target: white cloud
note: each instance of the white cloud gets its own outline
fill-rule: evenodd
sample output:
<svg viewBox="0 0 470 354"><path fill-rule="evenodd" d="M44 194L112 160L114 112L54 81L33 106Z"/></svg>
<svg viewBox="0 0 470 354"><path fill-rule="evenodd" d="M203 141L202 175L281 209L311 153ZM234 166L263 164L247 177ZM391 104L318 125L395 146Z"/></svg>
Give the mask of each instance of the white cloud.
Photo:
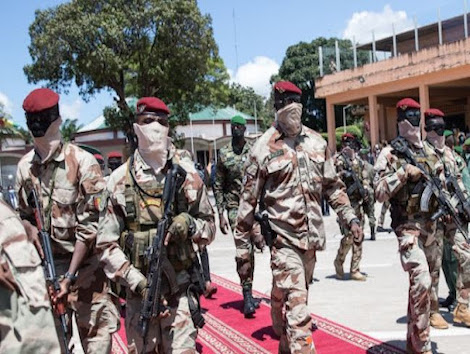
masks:
<svg viewBox="0 0 470 354"><path fill-rule="evenodd" d="M4 107L4 111L9 114L11 115L13 111L13 105L11 101L4 93L0 92L0 105L1 103Z"/></svg>
<svg viewBox="0 0 470 354"><path fill-rule="evenodd" d="M263 56L258 56L251 61L239 67L235 74L229 69L229 73L231 77L231 81L235 82L247 87L252 87L256 93L265 97L269 97L271 89L269 81L272 75L277 73L279 69L279 65L273 59Z"/></svg>
<svg viewBox="0 0 470 354"><path fill-rule="evenodd" d="M60 113L63 120L68 119L79 119L80 117L80 112L82 107L82 103L81 99L77 98L76 100L71 103L65 103L61 102L60 105Z"/></svg>
<svg viewBox="0 0 470 354"><path fill-rule="evenodd" d="M362 11L353 13L352 17L348 20L346 29L343 32L343 38L352 39L354 38L357 43L365 43L372 42L372 31L374 31L374 35L376 40L393 35L392 24L395 28L395 34L414 28L413 20L409 17L405 11L394 11L388 3L381 12Z"/></svg>

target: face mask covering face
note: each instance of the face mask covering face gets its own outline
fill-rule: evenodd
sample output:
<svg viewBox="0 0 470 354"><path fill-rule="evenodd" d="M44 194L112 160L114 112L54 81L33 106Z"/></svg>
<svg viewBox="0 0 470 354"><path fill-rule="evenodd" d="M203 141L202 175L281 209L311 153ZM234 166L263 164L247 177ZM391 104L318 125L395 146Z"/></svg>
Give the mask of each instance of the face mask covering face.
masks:
<svg viewBox="0 0 470 354"><path fill-rule="evenodd" d="M33 137L34 148L37 153L40 157L42 163L46 163L56 151L60 145L61 141L60 127L62 123L61 118L58 118L50 124L46 131L44 135L40 137Z"/></svg>
<svg viewBox="0 0 470 354"><path fill-rule="evenodd" d="M431 131L427 133L427 139L438 151L442 153L444 151L445 143L445 138L442 134L442 136L438 135L435 131Z"/></svg>
<svg viewBox="0 0 470 354"><path fill-rule="evenodd" d="M406 119L399 122L398 123L398 127L399 135L406 139L408 142L418 148L422 148L423 147L421 139L421 133L420 126L415 127Z"/></svg>
<svg viewBox="0 0 470 354"><path fill-rule="evenodd" d="M140 154L146 163L154 170L155 174L158 174L167 162L169 141L168 134L169 128L164 126L157 122L144 125L139 125L134 123L133 127L138 139L138 149Z"/></svg>
<svg viewBox="0 0 470 354"><path fill-rule="evenodd" d="M348 158L352 160L353 158L354 160L354 155L355 153L354 148L353 150L350 146L346 146L342 151Z"/></svg>
<svg viewBox="0 0 470 354"><path fill-rule="evenodd" d="M277 119L279 126L284 134L288 137L294 137L298 135L301 130L301 126L302 104L298 103L292 103L277 111Z"/></svg>

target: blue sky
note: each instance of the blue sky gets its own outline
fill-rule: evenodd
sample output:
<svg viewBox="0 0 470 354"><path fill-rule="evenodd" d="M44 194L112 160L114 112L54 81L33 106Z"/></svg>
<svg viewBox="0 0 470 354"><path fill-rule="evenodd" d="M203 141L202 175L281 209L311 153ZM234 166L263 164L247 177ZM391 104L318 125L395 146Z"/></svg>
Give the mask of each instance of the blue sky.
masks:
<svg viewBox="0 0 470 354"><path fill-rule="evenodd" d="M336 0L325 1L303 0L290 1L272 0L199 0L200 11L212 15L214 34L221 56L224 60L233 80L247 86L252 86L258 93L266 95L269 90L268 78L276 72L283 59L287 47L302 41L310 41L318 36L343 38L354 36L358 42L370 42L371 32L373 29L377 39L391 33L391 22L400 29L407 29L413 26L414 17L419 26L437 21L438 8L443 19L463 13L464 0L445 1L431 0L397 0L393 1L371 0L342 1ZM33 89L42 85L29 85L23 71L23 66L31 61L28 51L29 39L28 28L34 18L34 11L39 8L43 9L65 2L57 0L15 0L2 2L0 9L0 101L4 103L16 122L24 126L24 115L21 107L24 97ZM71 88L69 95L61 95L61 113L64 118L78 118L81 124L86 124L101 114L104 107L113 103L112 94L104 92L87 102L80 99L77 88ZM236 31L237 55L235 49L235 27Z"/></svg>

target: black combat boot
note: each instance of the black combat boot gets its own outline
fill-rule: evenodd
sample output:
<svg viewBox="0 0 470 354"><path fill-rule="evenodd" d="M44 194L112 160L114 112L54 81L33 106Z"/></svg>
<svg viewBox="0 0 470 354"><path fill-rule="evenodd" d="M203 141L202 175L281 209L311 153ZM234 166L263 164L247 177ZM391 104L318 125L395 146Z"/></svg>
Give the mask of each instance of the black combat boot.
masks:
<svg viewBox="0 0 470 354"><path fill-rule="evenodd" d="M252 318L256 311L256 307L254 303L254 300L252 296L252 285L250 284L246 284L244 285L243 286L243 290L244 305L243 309L244 317L247 318ZM259 308L259 303L258 306Z"/></svg>
<svg viewBox="0 0 470 354"><path fill-rule="evenodd" d="M376 239L375 230L371 230L371 236L370 240L375 241Z"/></svg>
<svg viewBox="0 0 470 354"><path fill-rule="evenodd" d="M454 298L456 297L450 294L449 295L445 300L440 300L439 303L440 307L446 307L448 308L453 305L456 299Z"/></svg>

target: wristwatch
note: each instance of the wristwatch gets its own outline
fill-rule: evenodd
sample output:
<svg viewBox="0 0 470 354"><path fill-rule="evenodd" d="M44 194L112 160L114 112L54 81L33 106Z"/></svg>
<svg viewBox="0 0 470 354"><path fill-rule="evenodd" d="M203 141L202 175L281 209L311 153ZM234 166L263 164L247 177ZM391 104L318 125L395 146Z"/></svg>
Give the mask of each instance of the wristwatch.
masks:
<svg viewBox="0 0 470 354"><path fill-rule="evenodd" d="M74 284L77 279L77 273L73 274L67 271L64 276L64 278L68 279L71 283L72 284Z"/></svg>

